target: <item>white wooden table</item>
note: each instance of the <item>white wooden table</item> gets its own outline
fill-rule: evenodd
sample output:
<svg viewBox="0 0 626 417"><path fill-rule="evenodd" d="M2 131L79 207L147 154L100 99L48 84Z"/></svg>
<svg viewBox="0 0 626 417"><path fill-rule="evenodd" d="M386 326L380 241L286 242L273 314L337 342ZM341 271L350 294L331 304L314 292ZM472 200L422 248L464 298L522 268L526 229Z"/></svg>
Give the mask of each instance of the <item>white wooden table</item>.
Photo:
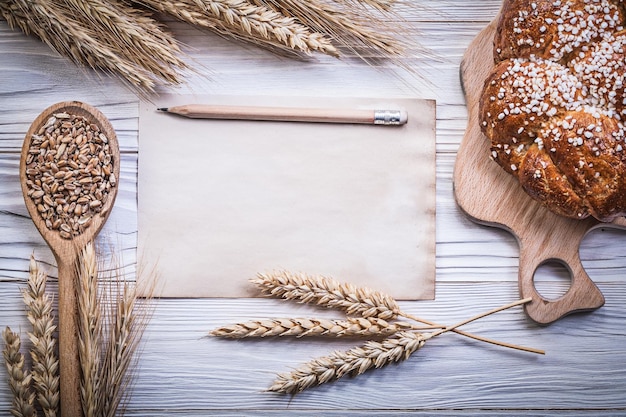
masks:
<svg viewBox="0 0 626 417"><path fill-rule="evenodd" d="M585 238L580 252L584 265L607 299L605 306L595 312L572 315L544 328L533 324L518 307L466 326L468 331L504 341L545 349L545 357L478 343L451 333L430 341L407 362L314 389L293 398L264 392L277 372L285 372L307 360L355 344L330 340L277 340L231 341L205 337L208 331L219 325L260 317L333 315L329 312L269 299L180 299L159 301L146 334L146 345L136 368L137 380L128 411L129 416L278 415L401 415L411 413L423 415L626 415L626 232L601 228ZM374 68L355 61L318 57L310 62L296 62L250 47L240 46L181 24L170 25L180 39L186 43L203 75L190 75L188 85L167 92L231 94L343 96L418 96L437 99L437 288L435 301L402 302L405 311L440 322L452 323L518 298L517 279L518 247L508 232L471 223L454 203L452 173L457 149L465 130L466 112L458 74L461 57L473 37L498 13L499 0L412 1L430 8L405 15L419 31L419 42L435 51L438 59L413 57L407 60L416 74L386 66ZM37 40L11 30L0 20L0 325L28 330L20 297L32 252L55 278L54 259L27 215L19 186L18 167L22 139L31 121L48 105L65 100L80 100L99 107L112 122L118 134L123 154L120 193L101 239L122 252L124 263L132 267L136 259L136 190L138 98L113 78L78 69ZM548 297L562 294L568 286L568 274L555 266L543 268L537 275L539 291ZM0 383L0 414L7 414L10 398L7 383Z"/></svg>

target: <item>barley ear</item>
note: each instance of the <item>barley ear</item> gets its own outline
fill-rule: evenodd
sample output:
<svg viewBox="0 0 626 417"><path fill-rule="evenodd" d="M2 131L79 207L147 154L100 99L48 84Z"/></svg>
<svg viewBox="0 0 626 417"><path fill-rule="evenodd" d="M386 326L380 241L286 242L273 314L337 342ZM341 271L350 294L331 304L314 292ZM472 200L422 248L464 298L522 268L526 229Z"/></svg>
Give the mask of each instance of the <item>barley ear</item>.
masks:
<svg viewBox="0 0 626 417"><path fill-rule="evenodd" d="M18 417L36 417L37 413L34 405L35 395L31 390L30 386L32 377L24 367L24 355L20 353L21 341L20 336L12 331L8 326L3 333L3 337L5 345L3 354L8 374L9 386L13 396L12 405L10 411L13 416Z"/></svg>

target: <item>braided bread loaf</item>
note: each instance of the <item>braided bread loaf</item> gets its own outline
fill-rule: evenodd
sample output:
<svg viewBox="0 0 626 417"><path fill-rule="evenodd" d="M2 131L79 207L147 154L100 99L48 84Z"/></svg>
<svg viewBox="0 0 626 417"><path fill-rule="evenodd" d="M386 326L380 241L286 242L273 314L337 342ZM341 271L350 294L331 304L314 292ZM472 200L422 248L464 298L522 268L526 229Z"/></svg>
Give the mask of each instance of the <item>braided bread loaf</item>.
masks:
<svg viewBox="0 0 626 417"><path fill-rule="evenodd" d="M626 55L626 8L619 0L504 0L494 40L495 66L486 81L479 105L481 129L491 142L491 157L508 172L517 177L524 190L555 213L580 220L591 215L601 221L611 221L617 217L626 215Z"/></svg>

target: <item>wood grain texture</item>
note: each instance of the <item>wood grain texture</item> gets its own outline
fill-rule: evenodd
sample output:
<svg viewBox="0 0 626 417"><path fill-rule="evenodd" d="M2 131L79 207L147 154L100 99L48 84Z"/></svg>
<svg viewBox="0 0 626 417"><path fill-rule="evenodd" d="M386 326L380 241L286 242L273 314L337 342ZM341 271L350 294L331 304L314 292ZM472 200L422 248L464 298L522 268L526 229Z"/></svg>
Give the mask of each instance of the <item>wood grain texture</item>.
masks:
<svg viewBox="0 0 626 417"><path fill-rule="evenodd" d="M601 307L604 303L604 297L589 277L580 260L579 253L580 242L591 229L599 226L599 222L592 218L579 221L556 215L534 200L525 192L514 177L507 173L489 158L489 141L481 132L478 120L479 103L485 80L493 67L493 40L496 25L494 19L470 44L461 64L461 75L469 113L468 127L458 152L454 175L454 192L459 205L474 221L494 225L509 230L514 234L520 245L519 282L521 298L530 297L534 300L525 306L526 313L538 323L549 324L572 312L591 310ZM556 299L544 298L534 286L535 273L539 267L549 261L562 263L571 273L571 285L568 291Z"/></svg>
<svg viewBox="0 0 626 417"><path fill-rule="evenodd" d="M482 344L451 334L431 341L407 362L330 385L293 398L264 393L275 373L288 370L313 357L346 347L346 342L314 340L225 341L204 337L213 327L251 318L310 315L332 317L332 312L265 299L160 300L147 330L145 346L137 368L137 381L127 416L314 416L410 415L468 416L584 416L625 415L626 363L626 233L610 228L593 229L581 242L580 257L585 268L607 299L603 307L593 312L568 316L547 327L536 326L517 308L471 324L466 330L505 341L546 349L546 356L524 354ZM519 245L511 233L472 222L455 204L452 183L454 162L467 125L467 111L459 77L460 61L471 42L498 12L501 0L449 0L443 1L409 0L413 8L402 15L414 27L417 40L437 53L432 59L413 52L405 61L412 73L384 63L374 68L348 58L339 61L319 56L308 62L295 62L246 46L240 46L177 22L170 25L200 71L189 76L189 83L174 92L204 94L350 96L417 96L437 99L437 292L435 301L401 303L407 312L449 324L518 298ZM103 250L120 254L131 278L136 264L136 188L138 99L113 78L76 68L35 39L23 36L0 21L0 258L0 326L9 325L24 332L28 329L20 296L28 271L28 259L33 252L52 276L51 288L55 288L56 262L28 216L19 186L19 153L28 124L48 105L65 100L80 100L99 107L116 129L122 153L121 177L116 204L97 241ZM541 269L542 295L557 297L570 282L557 267ZM8 414L9 394L7 385L0 381L0 414ZM2 367L0 379L7 375Z"/></svg>
<svg viewBox="0 0 626 417"><path fill-rule="evenodd" d="M109 216L117 195L117 187L113 186L109 192L100 212L91 216L91 221L80 234L68 239L61 237L60 231L48 228L34 200L28 196L27 171L32 138L40 133L40 129L45 126L49 119L60 113L66 113L73 116L83 117L90 123L97 125L107 138L113 167L113 173L117 179L120 173L119 148L115 131L104 114L89 104L75 101L64 101L49 106L37 116L25 134L20 160L20 181L26 207L35 226L50 248L55 258L58 270L58 328L60 407L61 415L80 416L82 412L80 389L80 368L76 365L79 359L77 296L77 269L80 253L88 243L94 241Z"/></svg>

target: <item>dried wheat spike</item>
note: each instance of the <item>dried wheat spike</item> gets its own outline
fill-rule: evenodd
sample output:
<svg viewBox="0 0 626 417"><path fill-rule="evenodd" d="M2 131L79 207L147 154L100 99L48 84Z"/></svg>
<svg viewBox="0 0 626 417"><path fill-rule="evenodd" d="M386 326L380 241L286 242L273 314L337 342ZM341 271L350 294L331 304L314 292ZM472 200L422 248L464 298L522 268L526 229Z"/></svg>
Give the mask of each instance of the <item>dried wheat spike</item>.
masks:
<svg viewBox="0 0 626 417"><path fill-rule="evenodd" d="M59 386L58 359L56 353L56 342L54 335L56 328L52 311L52 299L46 292L47 274L39 269L35 259L31 256L29 268L29 277L27 286L23 293L24 302L27 308L27 317L32 326L32 331L28 333L32 346L31 350L32 368L31 372L33 384L37 396L37 400L45 417L52 417L57 415L59 410Z"/></svg>
<svg viewBox="0 0 626 417"><path fill-rule="evenodd" d="M118 288L109 290L113 297L110 301L114 306L109 319L111 327L105 357L100 376L102 382L101 397L100 402L105 416L115 416L120 405L127 396L132 380L132 366L135 362L136 355L147 319L144 311L139 311L136 305L137 299L137 292L133 284L124 282Z"/></svg>
<svg viewBox="0 0 626 417"><path fill-rule="evenodd" d="M210 0L203 2L192 0L137 0L138 3L144 4L158 11L166 13L193 25L215 31L221 35L245 40L260 45L267 44L277 47L283 47L308 53L315 51L331 55L337 55L337 51L328 38L323 34L314 32L294 19L262 5L256 5L246 0Z"/></svg>
<svg viewBox="0 0 626 417"><path fill-rule="evenodd" d="M413 329L414 326L406 322L397 322L391 323L375 317L367 318L349 318L343 320L297 318L279 318L251 321L221 327L210 332L214 336L236 339L258 337L287 336L304 337L308 336L319 337L387 337L400 331Z"/></svg>
<svg viewBox="0 0 626 417"><path fill-rule="evenodd" d="M388 32L392 32L398 28L391 28L380 15L390 13L379 0L369 0L369 5L374 7L379 13L373 13L357 1L344 1L339 4L318 0L309 0L305 2L297 0L254 0L255 4L273 7L278 11L283 11L311 29L329 36L338 44L351 49L358 54L357 50L359 46L368 50L367 56L371 55L381 58L388 58L401 55L405 45L400 36L393 36Z"/></svg>
<svg viewBox="0 0 626 417"><path fill-rule="evenodd" d="M147 68L151 73L169 83L178 84L181 80L176 68L181 69L187 69L186 65L179 56L181 51L178 44L174 39L172 35L164 31L162 27L145 13L119 0L63 0L62 5L64 12L71 15L86 28L97 28L95 35L99 35L98 40L104 44L108 44L117 51L118 55L142 68Z"/></svg>
<svg viewBox="0 0 626 417"><path fill-rule="evenodd" d="M345 311L349 314L359 315L363 317L375 317L385 320L395 319L401 312L397 302L389 295L364 287L358 287L351 284L337 282L332 278L291 273L287 271L265 274L260 274L250 281L258 286L265 294L286 299L299 301L303 303L309 303L330 308L337 308Z"/></svg>
<svg viewBox="0 0 626 417"><path fill-rule="evenodd" d="M89 242L81 252L77 265L78 279L77 292L79 353L81 372L81 402L85 417L96 416L102 407L100 402L102 386L102 382L99 377L101 356L102 330L102 317L100 301L98 294L98 272L97 259L93 243Z"/></svg>
<svg viewBox="0 0 626 417"><path fill-rule="evenodd" d="M31 390L30 386L31 382L31 375L24 368L24 355L20 353L21 341L19 335L15 333L7 326L3 334L5 345L3 353L8 374L9 384L13 397L11 410L11 414L16 417L37 417L36 409L34 405L35 395Z"/></svg>
<svg viewBox="0 0 626 417"><path fill-rule="evenodd" d="M408 359L410 355L423 346L428 337L418 333L408 332L400 332L395 336L379 342L375 341L368 341L364 345L356 347L344 352L337 351L327 356L315 359L305 364L301 367L289 373L279 375L268 391L292 394L301 392L308 388L336 380L346 375L359 375L372 368L379 368L394 362L402 361Z"/></svg>
<svg viewBox="0 0 626 417"><path fill-rule="evenodd" d="M180 51L172 35L161 30L156 22L119 2L101 2L99 7L93 7L95 0L90 5L80 2L52 2L45 0L13 0L13 6L0 4L3 15L11 15L6 19L12 27L18 27L27 34L32 33L60 54L67 57L77 64L115 74L142 94L153 92L157 84L182 84L182 76L178 71L186 68L186 64L175 56ZM89 14L97 14L105 11L107 15L116 14L130 23L123 25L115 25L115 31L111 31L111 27L102 26ZM99 21L104 22L108 21L106 16L100 16ZM85 8L81 11L76 9L77 5Z"/></svg>

